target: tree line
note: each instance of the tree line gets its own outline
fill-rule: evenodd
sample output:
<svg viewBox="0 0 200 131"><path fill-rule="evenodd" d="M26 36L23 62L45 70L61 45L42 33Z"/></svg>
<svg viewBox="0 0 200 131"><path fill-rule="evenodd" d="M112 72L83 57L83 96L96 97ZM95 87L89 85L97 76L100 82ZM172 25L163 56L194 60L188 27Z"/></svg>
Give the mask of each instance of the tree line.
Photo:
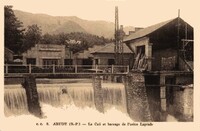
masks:
<svg viewBox="0 0 200 131"><path fill-rule="evenodd" d="M5 17L4 25L4 29L5 47L6 47L11 50L16 54L20 54L26 51L32 47L39 43L44 44L65 44L69 49L75 53L79 51L84 50L94 45L98 45L107 43L112 41L112 39L108 39L103 37L102 35L101 37L94 35L90 34L81 32L63 33L55 34L42 34L42 32L41 27L36 24L30 25L25 28L24 28L23 24L15 15L12 9L12 6L5 6L4 9L4 19ZM71 40L80 41L80 43L78 44L73 44L69 42Z"/></svg>

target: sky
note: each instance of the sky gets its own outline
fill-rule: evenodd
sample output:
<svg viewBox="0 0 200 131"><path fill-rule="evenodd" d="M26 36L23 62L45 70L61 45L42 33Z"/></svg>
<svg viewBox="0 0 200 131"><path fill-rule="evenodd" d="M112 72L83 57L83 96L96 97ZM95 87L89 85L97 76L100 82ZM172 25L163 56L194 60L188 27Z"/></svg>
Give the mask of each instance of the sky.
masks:
<svg viewBox="0 0 200 131"><path fill-rule="evenodd" d="M196 16L194 15L197 11L198 7L197 0L192 0L188 1L184 0L50 0L12 0L8 0L3 3L13 5L13 9L21 10L32 13L39 13L46 14L54 16L76 16L83 19L90 20L103 20L111 22L115 22L115 6L118 6L119 10L119 25L130 26L145 27L164 21L174 18L178 16L178 8L181 11L180 16L192 26L195 22Z"/></svg>

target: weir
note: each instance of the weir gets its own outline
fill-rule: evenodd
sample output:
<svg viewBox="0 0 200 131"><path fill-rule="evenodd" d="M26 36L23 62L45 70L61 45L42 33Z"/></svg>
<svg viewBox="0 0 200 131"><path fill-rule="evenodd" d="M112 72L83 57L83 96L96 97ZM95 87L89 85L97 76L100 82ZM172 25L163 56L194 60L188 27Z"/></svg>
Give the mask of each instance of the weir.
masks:
<svg viewBox="0 0 200 131"><path fill-rule="evenodd" d="M89 82L85 83L63 83L61 79L60 78L59 83L51 84L37 84L37 88L39 100L40 104L48 104L54 107L62 107L65 105L69 106L73 104L77 107L82 108L89 107L91 108L95 108L96 95L94 92L93 84ZM27 114L29 112L28 109L27 99L26 95L25 90L22 86L18 84L19 85L5 85L5 93L4 97L5 107L5 114L6 116ZM103 108L101 105L101 109L104 111L108 110L113 107L123 112L126 112L125 101L125 96L123 84L113 83L101 83L101 87L103 98ZM62 95L62 89L66 89L67 93L67 96L66 94Z"/></svg>
<svg viewBox="0 0 200 131"><path fill-rule="evenodd" d="M172 115L179 121L193 121L193 75L189 73L171 72L135 72L131 71L126 77L122 76L121 77L117 76L119 78L124 82L122 83L107 83L103 80L101 75L93 75L92 82L84 83L69 83L67 82L65 83L59 80L59 84L53 81L49 83L43 84L37 84L37 88L39 100L40 104L41 103L49 104L56 107L60 106L73 104L78 107L82 108L87 107L96 108L99 112L103 113L107 110L113 107L129 115L132 120L137 121L166 121L168 115ZM13 89L14 85L6 85L4 98L5 104L5 114L9 112L18 113L27 113L28 108L26 98L25 91L19 84L18 88L14 88ZM67 93L61 93L64 88ZM47 81L51 81L50 79Z"/></svg>
<svg viewBox="0 0 200 131"><path fill-rule="evenodd" d="M22 88L18 88L21 86L19 85L13 85L11 86L7 86L4 90L4 107L5 115L8 116L13 115L28 114L28 110L27 99L25 91L25 89L21 87Z"/></svg>

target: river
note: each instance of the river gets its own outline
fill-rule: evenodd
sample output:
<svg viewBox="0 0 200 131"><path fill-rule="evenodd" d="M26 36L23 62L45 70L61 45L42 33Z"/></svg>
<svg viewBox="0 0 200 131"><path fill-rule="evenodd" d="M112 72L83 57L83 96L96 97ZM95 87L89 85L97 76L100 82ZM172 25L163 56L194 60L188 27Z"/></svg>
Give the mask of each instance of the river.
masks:
<svg viewBox="0 0 200 131"><path fill-rule="evenodd" d="M120 83L114 83L106 81L102 82L103 96L103 106L104 112L102 113L98 111L95 107L94 100L94 93L92 84L91 80L87 79L81 79L77 80L71 79L53 79L55 80L46 79L42 80L38 79L37 82L37 87L40 103L42 110L44 119L42 121L46 120L51 122L55 121L76 122L84 123L91 122L116 122L120 123L125 122L133 122L135 118L130 118L127 112L126 105L126 97L124 84ZM39 118L32 116L34 115L29 114L27 104L26 98L25 91L19 83L14 85L5 85L4 96L4 112L7 121L27 120L26 122L30 122L30 124L32 120L39 120ZM176 119L172 116L168 116L167 121L176 121Z"/></svg>

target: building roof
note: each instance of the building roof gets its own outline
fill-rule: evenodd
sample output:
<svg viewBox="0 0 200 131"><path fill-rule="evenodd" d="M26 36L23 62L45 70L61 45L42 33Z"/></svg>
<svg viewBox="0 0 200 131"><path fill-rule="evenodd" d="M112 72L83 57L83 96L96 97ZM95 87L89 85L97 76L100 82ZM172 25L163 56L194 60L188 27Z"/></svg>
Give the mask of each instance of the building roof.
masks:
<svg viewBox="0 0 200 131"><path fill-rule="evenodd" d="M92 52L99 49L103 47L105 45L94 45L93 47L89 48L87 49L89 50L86 50L75 53L75 57L82 59L86 59L87 58L92 57L91 51Z"/></svg>
<svg viewBox="0 0 200 131"><path fill-rule="evenodd" d="M178 18L173 18L175 19L171 19L157 24L147 27L136 32L124 38L124 42L125 42L139 38L146 36L161 28L162 27L176 19Z"/></svg>
<svg viewBox="0 0 200 131"><path fill-rule="evenodd" d="M114 43L109 43L104 46L96 50L94 50L90 52L91 54L98 53L116 53L114 51L114 47L115 47ZM132 52L128 47L126 44L123 44L124 53L132 53Z"/></svg>

